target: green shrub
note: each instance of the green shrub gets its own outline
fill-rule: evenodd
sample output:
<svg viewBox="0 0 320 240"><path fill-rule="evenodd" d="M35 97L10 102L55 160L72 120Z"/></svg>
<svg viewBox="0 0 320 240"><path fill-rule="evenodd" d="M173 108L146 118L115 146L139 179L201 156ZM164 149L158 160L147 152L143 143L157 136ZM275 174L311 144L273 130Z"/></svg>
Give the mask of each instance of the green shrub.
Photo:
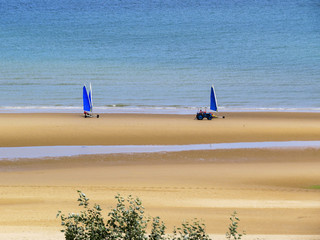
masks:
<svg viewBox="0 0 320 240"><path fill-rule="evenodd" d="M108 230L108 239L114 240L118 239L129 240L140 240L147 239L146 235L145 237L147 224L150 221L144 217L144 208L139 198L134 199L130 194L126 200L118 194L115 198L117 199L117 204L116 208L112 209L108 215L110 218L107 222L106 226ZM124 203L127 202L128 206Z"/></svg>
<svg viewBox="0 0 320 240"><path fill-rule="evenodd" d="M160 220L160 217L156 216L158 217L153 218L152 227L151 234L150 232L149 239L152 240L165 240L167 239L165 235L165 231L166 227L164 224L164 222Z"/></svg>
<svg viewBox="0 0 320 240"><path fill-rule="evenodd" d="M198 239L205 240L210 240L209 236L206 233L206 229L205 224L202 223L196 219L194 219L192 223L190 223L187 221L183 223L182 222L182 227L175 229L174 230L174 235L172 239L175 240L186 240L184 239L193 240L200 240Z"/></svg>
<svg viewBox="0 0 320 240"><path fill-rule="evenodd" d="M117 203L116 207L109 212L108 215L109 219L105 222L101 213L102 210L99 205L95 204L91 209L90 207L89 200L84 193L78 191L79 196L78 201L83 210L77 214L73 213L66 215L58 211L57 217L60 217L63 228L62 232L64 232L66 240L211 240L206 232L206 228L205 224L195 219L191 222L185 221L180 228L174 228L173 234L169 235L165 233L166 227L163 221L158 217L153 218L152 221L151 233L148 235L146 231L150 218L145 217L144 212L144 208L140 199L138 198L134 198L130 195L125 199L121 196L119 194L115 196ZM229 230L226 234L227 239L240 240L243 234L238 234L237 231L239 218L236 217L236 212L229 218L232 222L229 226Z"/></svg>
<svg viewBox="0 0 320 240"><path fill-rule="evenodd" d="M108 232L101 214L102 208L101 210L100 206L95 204L93 208L89 208L89 200L84 193L78 191L79 195L78 202L80 202L78 206L83 206L84 210L80 212L80 214L71 213L66 216L59 211L57 217L61 217L61 225L65 228L61 231L65 233L65 240L99 240L104 239L108 236Z"/></svg>
<svg viewBox="0 0 320 240"><path fill-rule="evenodd" d="M228 231L226 234L226 238L230 240L239 240L243 237L242 236L246 234L245 232L241 233L238 233L238 224L240 220L236 215L238 215L237 214L236 210L231 216L230 218L231 224L229 224Z"/></svg>

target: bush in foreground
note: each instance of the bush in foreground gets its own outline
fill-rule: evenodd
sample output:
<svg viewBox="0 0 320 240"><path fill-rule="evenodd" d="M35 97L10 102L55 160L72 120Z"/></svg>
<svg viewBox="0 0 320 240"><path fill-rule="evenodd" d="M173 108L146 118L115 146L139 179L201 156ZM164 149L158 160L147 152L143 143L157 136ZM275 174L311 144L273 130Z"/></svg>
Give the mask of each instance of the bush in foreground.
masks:
<svg viewBox="0 0 320 240"><path fill-rule="evenodd" d="M84 193L78 190L79 196L78 200L79 204L84 210L77 214L73 213L66 215L58 211L57 217L60 217L63 228L62 232L64 232L66 240L211 240L206 232L206 225L195 219L191 222L185 221L180 228L174 228L173 234L165 234L166 227L163 221L162 222L158 216L152 219L151 233L147 235L146 228L151 219L144 216L144 208L140 199L138 198L133 198L130 194L125 200L121 195L116 195L117 206L108 213L109 219L105 222L101 213L102 210L100 206L96 204L90 208L89 204L89 200ZM241 221L233 214L231 219L232 223L229 227L229 231L226 235L228 239L240 240L242 235L237 233L238 221Z"/></svg>
<svg viewBox="0 0 320 240"><path fill-rule="evenodd" d="M230 218L231 224L229 224L228 231L226 234L226 238L229 240L240 240L245 233L246 232L238 233L238 224L240 220L236 215L238 213L235 211L231 216Z"/></svg>

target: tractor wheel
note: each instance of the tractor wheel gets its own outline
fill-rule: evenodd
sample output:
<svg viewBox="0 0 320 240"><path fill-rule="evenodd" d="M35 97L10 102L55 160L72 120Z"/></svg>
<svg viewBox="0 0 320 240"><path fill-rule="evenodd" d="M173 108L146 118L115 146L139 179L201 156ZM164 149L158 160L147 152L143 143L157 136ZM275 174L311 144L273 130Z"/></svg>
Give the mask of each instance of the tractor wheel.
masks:
<svg viewBox="0 0 320 240"><path fill-rule="evenodd" d="M207 118L208 120L212 120L212 116L210 114Z"/></svg>
<svg viewBox="0 0 320 240"><path fill-rule="evenodd" d="M200 114L198 114L197 117L198 120L203 120L203 116Z"/></svg>

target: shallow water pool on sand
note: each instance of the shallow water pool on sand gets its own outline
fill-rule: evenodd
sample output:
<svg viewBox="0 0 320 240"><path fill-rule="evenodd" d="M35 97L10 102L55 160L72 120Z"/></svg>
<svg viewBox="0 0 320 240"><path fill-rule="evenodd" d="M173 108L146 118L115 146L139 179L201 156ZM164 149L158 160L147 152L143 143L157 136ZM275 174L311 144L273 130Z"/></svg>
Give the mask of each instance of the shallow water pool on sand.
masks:
<svg viewBox="0 0 320 240"><path fill-rule="evenodd" d="M246 142L226 143L204 144L178 145L136 145L100 146L45 146L23 147L4 147L0 148L0 160L13 160L21 158L34 158L57 157L81 155L104 154L131 153L141 153L164 152L177 152L181 151L204 150L240 149L276 148L320 148L320 141L286 141L282 142Z"/></svg>

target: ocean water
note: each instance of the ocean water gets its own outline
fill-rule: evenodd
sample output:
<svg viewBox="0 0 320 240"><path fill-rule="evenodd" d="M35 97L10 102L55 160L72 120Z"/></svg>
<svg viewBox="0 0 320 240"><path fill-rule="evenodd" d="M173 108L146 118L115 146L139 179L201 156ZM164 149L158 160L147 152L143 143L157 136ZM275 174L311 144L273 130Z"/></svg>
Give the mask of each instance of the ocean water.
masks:
<svg viewBox="0 0 320 240"><path fill-rule="evenodd" d="M44 111L81 111L82 103L82 84L92 82L94 107L97 111L127 109L143 109L147 111L154 109L193 109L209 105L210 88L211 84L215 85L220 111L267 110L291 111L289 110L320 111L320 0L226 0L47 0L0 0L0 112L18 109L25 111L35 110Z"/></svg>

